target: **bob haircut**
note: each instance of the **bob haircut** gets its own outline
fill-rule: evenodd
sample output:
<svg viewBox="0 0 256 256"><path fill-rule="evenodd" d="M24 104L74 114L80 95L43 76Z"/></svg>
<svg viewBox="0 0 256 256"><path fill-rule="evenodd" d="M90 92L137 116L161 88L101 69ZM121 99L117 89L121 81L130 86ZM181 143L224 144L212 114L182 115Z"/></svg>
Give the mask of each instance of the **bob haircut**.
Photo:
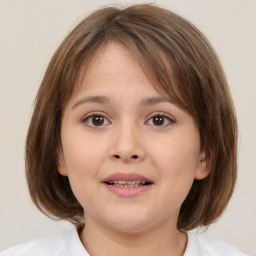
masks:
<svg viewBox="0 0 256 256"><path fill-rule="evenodd" d="M73 194L68 178L59 174L57 164L58 155L61 151L61 139L60 134L62 113L74 90L79 84L79 79L98 50L110 42L116 42L128 49L137 59L145 73L151 80L155 88L171 98L178 106L191 114L200 132L201 148L205 153L206 160L210 173L204 180L195 180L187 197L181 207L177 227L180 231L187 231L200 226L206 226L217 220L223 212L233 192L237 174L237 125L235 112L226 79L220 63L211 45L198 29L185 19L165 9L152 5L144 5L135 5L125 8L107 7L97 10L80 22L63 41L53 56L44 76L35 101L35 106L27 136L26 145L26 173L30 194L35 205L45 214L49 217L69 221L75 224L83 223L83 209Z"/></svg>

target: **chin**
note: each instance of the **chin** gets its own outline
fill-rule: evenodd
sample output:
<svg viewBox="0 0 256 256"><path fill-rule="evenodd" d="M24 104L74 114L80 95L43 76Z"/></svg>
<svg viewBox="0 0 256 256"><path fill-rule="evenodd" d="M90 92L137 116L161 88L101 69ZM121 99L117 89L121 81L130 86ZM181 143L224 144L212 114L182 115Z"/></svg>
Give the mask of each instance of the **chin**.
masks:
<svg viewBox="0 0 256 256"><path fill-rule="evenodd" d="M132 225L125 225L121 224L117 225L116 224L112 226L112 230L114 230L122 233L131 234L136 234L145 232L149 230L150 228L150 226L145 224L139 223L141 224L135 223L130 224Z"/></svg>
<svg viewBox="0 0 256 256"><path fill-rule="evenodd" d="M109 219L105 219L105 223L114 230L125 233L138 233L143 232L151 228L152 228L153 221L152 216L148 217L143 214L137 214L139 213L134 214L120 213L118 216L114 215Z"/></svg>

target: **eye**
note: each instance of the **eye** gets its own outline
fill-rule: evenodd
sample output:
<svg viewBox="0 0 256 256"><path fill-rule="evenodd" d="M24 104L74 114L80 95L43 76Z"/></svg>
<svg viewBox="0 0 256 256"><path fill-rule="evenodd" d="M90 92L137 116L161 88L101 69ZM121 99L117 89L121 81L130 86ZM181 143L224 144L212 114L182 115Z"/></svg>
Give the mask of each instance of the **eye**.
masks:
<svg viewBox="0 0 256 256"><path fill-rule="evenodd" d="M110 121L105 117L101 114L99 113L95 114L93 114L84 118L83 121L84 124L85 122L87 126L97 127L104 126L110 124Z"/></svg>
<svg viewBox="0 0 256 256"><path fill-rule="evenodd" d="M164 127L169 125L175 122L174 121L171 117L170 117L165 114L157 114L153 116L147 121L147 124L154 126L159 126Z"/></svg>

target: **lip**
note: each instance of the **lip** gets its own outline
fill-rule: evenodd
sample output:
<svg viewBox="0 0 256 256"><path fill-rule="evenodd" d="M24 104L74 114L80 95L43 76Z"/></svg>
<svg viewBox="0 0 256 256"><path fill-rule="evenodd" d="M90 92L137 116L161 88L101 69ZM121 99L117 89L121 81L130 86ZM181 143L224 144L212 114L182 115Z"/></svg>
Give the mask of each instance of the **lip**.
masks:
<svg viewBox="0 0 256 256"><path fill-rule="evenodd" d="M125 181L134 181L138 180L147 182L152 183L154 182L148 178L143 176L136 173L124 173L118 172L106 177L103 181L103 183L109 182L112 181L124 180Z"/></svg>
<svg viewBox="0 0 256 256"><path fill-rule="evenodd" d="M102 182L105 187L112 193L120 197L127 197L125 198L131 197L135 197L151 189L153 185L153 181L148 178L138 174L134 173L122 173L118 172L120 173L115 173L105 178ZM110 185L106 182L115 181L143 181L149 184L145 185L144 185L136 187L118 187Z"/></svg>

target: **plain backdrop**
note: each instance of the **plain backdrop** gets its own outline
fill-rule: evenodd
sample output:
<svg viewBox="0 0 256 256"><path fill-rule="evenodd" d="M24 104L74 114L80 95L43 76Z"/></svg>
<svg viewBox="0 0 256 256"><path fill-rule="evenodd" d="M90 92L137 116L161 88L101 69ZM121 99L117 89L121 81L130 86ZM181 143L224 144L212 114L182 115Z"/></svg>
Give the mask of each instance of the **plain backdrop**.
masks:
<svg viewBox="0 0 256 256"><path fill-rule="evenodd" d="M33 107L33 101L48 63L53 53L69 31L85 16L100 6L108 4L120 4L145 3L145 1L67 0L0 0L0 164L0 250L12 245L31 239L69 230L72 225L62 222L56 223L42 215L33 205L30 199L26 185L24 170L24 147L26 134ZM237 186L233 197L225 213L219 221L208 229L207 234L224 240L236 246L250 255L256 255L256 152L255 148L256 140L256 90L255 86L256 62L256 0L160 0L151 2L176 12L191 21L208 37L219 56L227 76L237 112L239 127L239 174Z"/></svg>

